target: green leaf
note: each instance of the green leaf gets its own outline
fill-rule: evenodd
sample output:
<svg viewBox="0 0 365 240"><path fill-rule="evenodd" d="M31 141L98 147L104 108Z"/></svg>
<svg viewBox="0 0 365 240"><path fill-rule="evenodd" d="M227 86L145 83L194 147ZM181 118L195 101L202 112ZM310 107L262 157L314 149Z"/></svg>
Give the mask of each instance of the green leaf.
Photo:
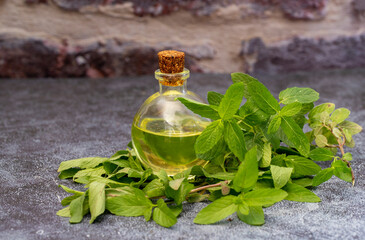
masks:
<svg viewBox="0 0 365 240"><path fill-rule="evenodd" d="M106 203L106 209L107 209L112 213L116 215L125 216L143 216L147 213L152 211L153 204L152 203L149 199L145 197L145 195L143 191L135 188L133 188L134 194L132 195L128 194L122 195L117 197L107 198Z"/></svg>
<svg viewBox="0 0 365 240"><path fill-rule="evenodd" d="M274 115L270 121L268 128L268 134L271 134L277 132L281 124L281 116L279 115Z"/></svg>
<svg viewBox="0 0 365 240"><path fill-rule="evenodd" d="M240 165L236 174L233 180L233 187L235 191L239 192L243 189L247 189L253 187L256 182L258 178L258 171L257 152L257 148L256 146L252 148L246 153L244 160Z"/></svg>
<svg viewBox="0 0 365 240"><path fill-rule="evenodd" d="M248 215L249 213L249 207L246 202L242 201L241 200L239 204L236 203L238 207L237 212L239 212L244 215Z"/></svg>
<svg viewBox="0 0 365 240"><path fill-rule="evenodd" d="M78 223L82 221L84 214L84 208L85 194L82 195L75 199L70 203L70 214L71 216L69 222L72 223Z"/></svg>
<svg viewBox="0 0 365 240"><path fill-rule="evenodd" d="M181 185L178 190L175 190L170 187L171 186L166 187L166 191L165 192L167 197L173 199L177 205L180 205L184 200L185 202L186 197L189 193L194 187L194 185L189 183L185 180L185 181L181 183Z"/></svg>
<svg viewBox="0 0 365 240"><path fill-rule="evenodd" d="M239 111L239 115L243 118L244 118L245 123L249 124L250 126L254 126L259 124L262 123L266 123L270 115L269 115L263 111L250 99L248 99L245 104L241 107Z"/></svg>
<svg viewBox="0 0 365 240"><path fill-rule="evenodd" d="M224 134L224 138L229 148L233 153L236 156L242 161L243 161L245 153L246 153L246 148L244 139L244 135L241 129L237 124L235 121L224 121L224 128L225 132Z"/></svg>
<svg viewBox="0 0 365 240"><path fill-rule="evenodd" d="M185 179L186 178L178 178L180 179L176 179L169 182L169 186L174 190L178 190L180 187L182 183Z"/></svg>
<svg viewBox="0 0 365 240"><path fill-rule="evenodd" d="M162 183L160 179L154 179L145 186L143 190L146 195L150 198L154 197L163 196L165 193L165 187L163 183Z"/></svg>
<svg viewBox="0 0 365 240"><path fill-rule="evenodd" d="M89 168L82 170L78 171L74 176L73 178L75 179L88 176L99 176L99 177L106 173L106 172L103 166L99 166L101 167L93 168Z"/></svg>
<svg viewBox="0 0 365 240"><path fill-rule="evenodd" d="M80 196L84 194L85 193L80 191L74 190L63 185L59 185L59 187L60 187L65 191L69 193L70 193Z"/></svg>
<svg viewBox="0 0 365 240"><path fill-rule="evenodd" d="M203 117L208 118L215 120L220 118L220 117L217 111L208 105L194 100L179 97L178 100L183 104L190 110L195 113Z"/></svg>
<svg viewBox="0 0 365 240"><path fill-rule="evenodd" d="M235 83L228 88L224 96L221 101L219 106L218 111L219 114L222 119L228 119L232 118L239 108L242 101L243 96L244 86L242 83Z"/></svg>
<svg viewBox="0 0 365 240"><path fill-rule="evenodd" d="M329 114L332 113L335 108L335 104L331 103L324 103L315 107L309 112L308 116L311 121L316 120L320 120L320 117L321 113L326 112Z"/></svg>
<svg viewBox="0 0 365 240"><path fill-rule="evenodd" d="M59 216L63 217L67 217L69 218L71 217L70 208L69 206L66 207L56 212L58 213L55 213Z"/></svg>
<svg viewBox="0 0 365 240"><path fill-rule="evenodd" d="M288 117L282 117L281 127L283 131L289 140L295 147L303 156L308 156L310 150L310 146L309 142L307 138L300 127L296 124L292 118Z"/></svg>
<svg viewBox="0 0 365 240"><path fill-rule="evenodd" d="M287 185L282 189L285 190L288 194L288 195L285 199L290 201L305 202L319 202L321 201L320 198L311 191L299 185L291 183L287 183Z"/></svg>
<svg viewBox="0 0 365 240"><path fill-rule="evenodd" d="M263 188L265 189L260 189L249 192L243 195L243 198L246 203L250 206L258 206L271 205L282 200L287 196L286 192L280 189L267 189Z"/></svg>
<svg viewBox="0 0 365 240"><path fill-rule="evenodd" d="M265 142L267 143L264 143L263 151L263 155L261 160L260 163L260 167L265 168L270 166L272 158L272 151L271 144L269 142Z"/></svg>
<svg viewBox="0 0 365 240"><path fill-rule="evenodd" d="M250 206L249 209L249 214L247 215L245 215L238 211L237 214L238 218L242 221L250 225L259 226L263 225L265 222L264 214L263 210L261 206Z"/></svg>
<svg viewBox="0 0 365 240"><path fill-rule="evenodd" d="M157 202L157 208L154 209L153 214L153 220L158 224L164 227L168 228L176 224L177 220L176 216L166 204L163 199L159 199Z"/></svg>
<svg viewBox="0 0 365 240"><path fill-rule="evenodd" d="M122 157L128 158L129 154L129 151L127 150L120 150L118 151L109 158L110 161L117 160L121 158Z"/></svg>
<svg viewBox="0 0 365 240"><path fill-rule="evenodd" d="M89 168L93 168L97 166L107 160L108 160L108 158L96 157L89 157L87 158L75 159L61 162L60 166L59 167L58 172L61 172L68 169L73 168L82 168L80 169Z"/></svg>
<svg viewBox="0 0 365 240"><path fill-rule="evenodd" d="M89 201L91 217L90 222L91 224L95 220L97 216L101 215L105 210L105 183L102 183L94 181L96 182L91 182L89 186Z"/></svg>
<svg viewBox="0 0 365 240"><path fill-rule="evenodd" d="M271 115L272 115L280 111L280 106L276 99L274 97L266 87L261 83L257 81L253 81L248 84L248 90L253 100L260 109L265 112Z"/></svg>
<svg viewBox="0 0 365 240"><path fill-rule="evenodd" d="M346 119L347 119L350 114L350 111L348 109L344 108L339 108L337 109L332 113L330 118L332 121L337 123L338 124L342 122Z"/></svg>
<svg viewBox="0 0 365 240"><path fill-rule="evenodd" d="M349 153L345 153L342 158L347 161L351 161L353 159L352 154L348 152Z"/></svg>
<svg viewBox="0 0 365 240"><path fill-rule="evenodd" d="M207 98L208 102L210 105L219 106L221 101L224 96L223 94L212 91L209 91L207 94Z"/></svg>
<svg viewBox="0 0 365 240"><path fill-rule="evenodd" d="M313 183L311 184L315 187L318 186L324 182L328 181L333 175L334 173L334 168L331 167L331 168L324 169L317 174L313 179Z"/></svg>
<svg viewBox="0 0 365 240"><path fill-rule="evenodd" d="M345 162L339 160L332 163L332 167L334 167L334 175L339 178L343 180L348 182L352 182L352 175L351 170L347 165Z"/></svg>
<svg viewBox="0 0 365 240"><path fill-rule="evenodd" d="M304 177L302 178L296 179L292 179L292 183L305 187L311 187L313 183L313 179L309 177Z"/></svg>
<svg viewBox="0 0 365 240"><path fill-rule="evenodd" d="M250 98L250 94L248 90L248 84L253 81L258 82L258 80L254 78L247 74L236 72L237 73L232 73L231 76L233 83L239 83L239 82L243 83L244 87L244 92L243 90L244 96L247 100L248 99Z"/></svg>
<svg viewBox="0 0 365 240"><path fill-rule="evenodd" d="M60 172L59 176L57 176L61 179L65 179L72 178L80 169L75 168L71 168Z"/></svg>
<svg viewBox="0 0 365 240"><path fill-rule="evenodd" d="M315 140L316 143L318 147L322 148L327 146L328 142L326 137L324 135L318 134L320 135L316 135Z"/></svg>
<svg viewBox="0 0 365 240"><path fill-rule="evenodd" d="M271 165L270 168L273 179L274 184L275 188L277 188L279 189L286 185L287 182L289 181L293 168L281 167L273 165Z"/></svg>
<svg viewBox="0 0 365 240"><path fill-rule="evenodd" d="M348 130L351 135L354 135L360 133L362 131L362 127L359 125L353 122L345 120L346 121L341 122L338 126L339 127L343 129L344 129Z"/></svg>
<svg viewBox="0 0 365 240"><path fill-rule="evenodd" d="M286 116L290 117L295 115L299 113L302 108L302 104L298 102L294 102L289 104L288 105L283 107L280 112L281 117L282 116Z"/></svg>
<svg viewBox="0 0 365 240"><path fill-rule="evenodd" d="M303 157L291 155L284 158L288 161L289 160L292 164L294 168L293 176L298 177L296 176L301 176L314 175L321 171L321 167L311 160L307 159Z"/></svg>
<svg viewBox="0 0 365 240"><path fill-rule="evenodd" d="M211 224L219 221L229 216L237 211L237 205L234 203L237 198L238 197L230 195L228 196L222 197L208 205L208 206L204 208L199 212L194 220L194 223L199 224Z"/></svg>
<svg viewBox="0 0 365 240"><path fill-rule="evenodd" d="M209 125L207 127L200 135L197 139L195 145L195 151L197 155L201 155L206 153L211 150L212 150L219 141L219 140L223 138L224 129L223 124L221 120L218 120L213 122Z"/></svg>
<svg viewBox="0 0 365 240"><path fill-rule="evenodd" d="M286 105L294 102L305 103L309 103L317 101L319 98L319 93L314 90L310 88L305 88L294 87L286 89L280 92L279 97L282 103Z"/></svg>
<svg viewBox="0 0 365 240"><path fill-rule="evenodd" d="M315 161L329 161L333 159L334 158L334 154L331 150L323 148L316 148L310 152L309 157L311 159Z"/></svg>

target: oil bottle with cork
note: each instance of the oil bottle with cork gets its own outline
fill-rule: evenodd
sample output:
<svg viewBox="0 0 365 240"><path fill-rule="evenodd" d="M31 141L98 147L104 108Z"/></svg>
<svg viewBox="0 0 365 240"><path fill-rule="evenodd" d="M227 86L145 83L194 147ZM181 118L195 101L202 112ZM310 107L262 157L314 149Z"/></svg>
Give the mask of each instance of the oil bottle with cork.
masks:
<svg viewBox="0 0 365 240"><path fill-rule="evenodd" d="M153 169L153 171L157 172L163 169L170 175L175 174L195 165L205 165L205 161L197 158L195 153L194 146L196 140L201 133L211 121L192 112L175 98L181 97L188 98L197 101L204 102L199 96L192 92L187 90L187 80L190 74L189 70L184 68L185 54L182 52L171 50L166 50L158 53L159 63L159 69L155 71L155 77L159 82L159 91L148 98L142 105L134 117L132 128L132 142L137 155L143 164Z"/></svg>

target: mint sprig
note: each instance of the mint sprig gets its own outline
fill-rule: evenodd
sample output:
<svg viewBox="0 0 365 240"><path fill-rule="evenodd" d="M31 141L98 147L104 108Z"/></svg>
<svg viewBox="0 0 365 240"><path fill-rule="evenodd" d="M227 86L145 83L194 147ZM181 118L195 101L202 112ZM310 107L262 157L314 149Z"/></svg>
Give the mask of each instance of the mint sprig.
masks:
<svg viewBox="0 0 365 240"><path fill-rule="evenodd" d="M70 218L70 223L80 223L85 215L90 213L90 224L106 211L119 216L143 216L147 222L152 219L158 224L164 227L171 227L176 223L185 201L192 202L213 201L196 215L193 223L202 224L211 224L222 220L235 213L240 220L251 225L263 225L265 221L263 209L283 200L303 202L319 202L320 198L310 190L335 176L345 181L355 183L355 177L351 167L352 155L344 147L355 147L354 135L362 131L362 126L347 120L351 112L344 108L335 109L334 103L325 103L314 107L314 102L319 99L319 94L314 89L293 87L279 92L279 102L261 82L246 74L233 72L232 79L233 83L224 94L209 91L207 97L209 105L182 98L177 99L194 113L213 120L201 134L195 144L195 151L198 157L209 162L205 167L196 166L173 176L168 176L164 170L154 174L150 168L142 166L135 154L134 149L120 150L109 158L101 157L82 158L62 162L58 170L60 179L71 178L74 182L84 184L87 189L84 193L61 185L64 190L72 195L62 199L61 204L66 207L58 211L57 215ZM331 161L330 167L322 169L316 161ZM311 130L307 132L303 130L306 123ZM244 97L246 102L241 106Z"/></svg>

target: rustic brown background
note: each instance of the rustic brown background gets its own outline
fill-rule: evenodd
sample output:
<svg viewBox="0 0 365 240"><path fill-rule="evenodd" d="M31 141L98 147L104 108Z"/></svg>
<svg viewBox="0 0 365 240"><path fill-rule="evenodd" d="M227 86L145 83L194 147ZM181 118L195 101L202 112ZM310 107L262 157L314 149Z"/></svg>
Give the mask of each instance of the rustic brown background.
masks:
<svg viewBox="0 0 365 240"><path fill-rule="evenodd" d="M61 77L108 77L150 74L158 67L156 53L160 50L170 48L182 50L187 53L187 67L196 72L227 72L242 71L254 73L259 72L279 73L295 71L308 71L338 68L365 68L365 0L200 0L62 0L0 0L0 78Z"/></svg>

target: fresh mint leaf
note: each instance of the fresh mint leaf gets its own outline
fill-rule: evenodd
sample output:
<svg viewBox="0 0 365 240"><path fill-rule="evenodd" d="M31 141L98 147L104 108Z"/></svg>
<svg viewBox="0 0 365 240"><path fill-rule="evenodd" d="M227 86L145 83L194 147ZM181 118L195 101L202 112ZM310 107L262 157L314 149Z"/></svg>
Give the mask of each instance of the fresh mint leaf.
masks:
<svg viewBox="0 0 365 240"><path fill-rule="evenodd" d="M328 145L328 141L326 137L323 135L319 134L315 136L315 143L316 143L318 147L323 148L327 146Z"/></svg>
<svg viewBox="0 0 365 240"><path fill-rule="evenodd" d="M302 104L298 102L293 102L285 106L281 109L280 114L281 116L285 116L290 117L295 115L299 113L302 108Z"/></svg>
<svg viewBox="0 0 365 240"><path fill-rule="evenodd" d="M305 202L319 202L321 201L319 197L309 190L299 185L291 183L287 183L287 185L282 189L285 190L288 194L288 195L285 199L290 201Z"/></svg>
<svg viewBox="0 0 365 240"><path fill-rule="evenodd" d="M249 207L246 202L242 201L240 201L239 204L236 203L238 207L237 212L241 213L243 215L248 215L249 213Z"/></svg>
<svg viewBox="0 0 365 240"><path fill-rule="evenodd" d="M281 116L277 114L278 115L274 115L271 119L268 127L268 134L271 134L277 132L281 124Z"/></svg>
<svg viewBox="0 0 365 240"><path fill-rule="evenodd" d="M84 194L85 193L80 191L74 190L63 185L59 185L59 187L60 187L65 191L69 193L70 193L80 196Z"/></svg>
<svg viewBox="0 0 365 240"><path fill-rule="evenodd" d="M153 214L153 220L158 224L161 226L168 228L176 224L177 220L176 216L166 204L163 199L159 199L157 202L157 208L154 209Z"/></svg>
<svg viewBox="0 0 365 240"><path fill-rule="evenodd" d="M250 225L256 226L260 226L264 224L265 222L264 213L262 207L258 206L250 206L249 209L249 214L247 215L245 215L238 211L237 214L238 218L242 221Z"/></svg>
<svg viewBox="0 0 365 240"><path fill-rule="evenodd" d="M209 91L207 94L207 98L208 102L210 105L219 106L221 101L224 96L223 94L212 91Z"/></svg>
<svg viewBox="0 0 365 240"><path fill-rule="evenodd" d="M353 122L345 120L346 121L341 122L338 126L339 127L343 129L344 129L348 130L351 135L354 135L360 133L362 131L362 127L359 125Z"/></svg>
<svg viewBox="0 0 365 240"><path fill-rule="evenodd" d="M344 154L342 158L343 159L347 161L351 161L353 158L351 153L348 152Z"/></svg>
<svg viewBox="0 0 365 240"><path fill-rule="evenodd" d="M109 158L110 161L117 160L123 157L125 157L127 159L129 155L129 151L127 150L120 150L118 151Z"/></svg>
<svg viewBox="0 0 365 240"><path fill-rule="evenodd" d="M303 103L302 106L301 110L299 111L298 115L304 115L306 114L314 108L314 104L312 103Z"/></svg>
<svg viewBox="0 0 365 240"><path fill-rule="evenodd" d="M297 177L310 175L314 175L321 171L321 167L319 166L311 160L308 159L303 157L291 155L285 158L286 161L290 161L294 168L293 176Z"/></svg>
<svg viewBox="0 0 365 240"><path fill-rule="evenodd" d="M284 191L280 189L259 189L244 194L243 196L243 200L250 206L258 206L271 205L282 200L286 197L287 197L287 193Z"/></svg>
<svg viewBox="0 0 365 240"><path fill-rule="evenodd" d="M331 168L324 169L317 174L313 179L313 183L311 184L315 187L318 186L324 182L328 181L333 175L334 173L334 168L330 167Z"/></svg>
<svg viewBox="0 0 365 240"><path fill-rule="evenodd" d="M345 120L347 119L350 114L350 111L348 109L344 108L339 108L337 109L331 114L330 119L334 122L338 123L337 124L341 123Z"/></svg>
<svg viewBox="0 0 365 240"><path fill-rule="evenodd" d="M71 215L69 222L72 223L78 223L82 221L84 215L84 208L85 194L82 195L75 199L70 203L70 217Z"/></svg>
<svg viewBox="0 0 365 240"><path fill-rule="evenodd" d="M271 115L273 115L278 112L280 111L280 106L276 99L274 97L266 87L261 83L257 81L253 81L248 84L248 90L250 94L252 99L259 108L263 111Z"/></svg>
<svg viewBox="0 0 365 240"><path fill-rule="evenodd" d="M143 191L139 189L133 188L134 194L132 195L128 194L122 195L117 197L107 198L106 203L106 209L107 209L112 213L116 215L123 216L143 216L147 213L151 212L152 210L153 205L151 201L147 198L146 198L144 193Z"/></svg>
<svg viewBox="0 0 365 240"><path fill-rule="evenodd" d="M244 105L243 104L239 111L239 115L243 118L244 118L244 122L251 126L254 126L262 123L266 123L270 116L259 108L251 99L248 99Z"/></svg>
<svg viewBox="0 0 365 240"><path fill-rule="evenodd" d="M197 139L195 145L195 151L199 158L200 156L198 155L202 155L213 149L216 145L223 137L224 132L224 128L223 124L221 120L217 120L208 125L207 127L200 135Z"/></svg>
<svg viewBox="0 0 365 240"><path fill-rule="evenodd" d="M335 108L335 104L331 103L324 103L315 107L309 112L308 116L311 121L318 120L320 120L320 117L321 113L325 112L329 114L332 113Z"/></svg>
<svg viewBox="0 0 365 240"><path fill-rule="evenodd" d="M249 83L254 82L252 81L258 82L258 80L254 78L247 74L236 72L238 73L233 73L231 74L231 78L234 84L235 83L243 83L244 87L244 92L243 90L244 96L247 100L248 99L250 98L250 94L248 90L248 87Z"/></svg>
<svg viewBox="0 0 365 240"><path fill-rule="evenodd" d="M78 171L73 177L74 180L78 178L89 176L88 177L94 176L98 177L99 176L103 176L101 175L106 174L106 172L103 166L99 166L101 167L94 168L90 168Z"/></svg>
<svg viewBox="0 0 365 240"><path fill-rule="evenodd" d="M81 169L74 168L70 168L68 169L60 172L60 173L58 177L61 179L64 179L73 178L73 176Z"/></svg>
<svg viewBox="0 0 365 240"><path fill-rule="evenodd" d="M295 147L303 156L309 156L310 146L309 142L307 138L300 127L295 122L291 117L282 117L281 126L282 129L285 134L289 140Z"/></svg>
<svg viewBox="0 0 365 240"><path fill-rule="evenodd" d="M165 193L165 187L163 183L162 183L160 179L154 179L145 186L143 190L146 195L150 198L154 197L163 196Z"/></svg>
<svg viewBox="0 0 365 240"><path fill-rule="evenodd" d="M171 186L166 187L166 188L165 192L167 197L174 200L177 205L178 205L182 204L183 200L184 202L187 195L188 195L190 191L194 188L194 185L190 183L189 184L186 180L182 182L178 190L175 190L170 187Z"/></svg>
<svg viewBox="0 0 365 240"><path fill-rule="evenodd" d="M270 168L274 184L275 188L279 189L286 185L287 182L289 181L293 168L281 167L273 165L271 165Z"/></svg>
<svg viewBox="0 0 365 240"><path fill-rule="evenodd" d="M185 179L184 176L183 178L179 178L179 179L172 180L169 182L169 186L174 190L178 190L180 187L182 183Z"/></svg>
<svg viewBox="0 0 365 240"><path fill-rule="evenodd" d="M241 83L235 83L228 88L223 98L222 99L218 108L218 112L221 118L225 120L232 118L239 108L243 98L244 85Z"/></svg>
<svg viewBox="0 0 365 240"><path fill-rule="evenodd" d="M97 216L98 216L104 213L105 209L105 183L101 183L94 181L96 182L91 182L89 186L89 200L90 210L91 216L90 223L93 223Z"/></svg>
<svg viewBox="0 0 365 240"><path fill-rule="evenodd" d="M236 156L242 161L243 161L246 150L244 138L244 135L241 129L237 124L236 122L232 120L227 120L229 121L224 121L224 138L229 148L233 153Z"/></svg>
<svg viewBox="0 0 365 240"><path fill-rule="evenodd" d="M254 186L258 178L258 170L257 151L257 147L255 146L246 153L244 160L240 165L236 174L233 180L233 188L238 192L242 191L242 189L248 189Z"/></svg>
<svg viewBox="0 0 365 240"><path fill-rule="evenodd" d="M203 117L208 118L215 120L219 119L220 117L218 113L218 112L208 105L191 99L183 98L179 97L178 100L183 104L190 110L195 113Z"/></svg>
<svg viewBox="0 0 365 240"><path fill-rule="evenodd" d="M203 209L199 212L194 220L194 223L199 224L211 224L219 221L227 217L236 212L238 208L234 201L238 198L235 196L230 195L228 196L222 197L217 200L216 200Z"/></svg>
<svg viewBox="0 0 365 240"><path fill-rule="evenodd" d="M314 90L310 88L305 88L293 87L287 89L280 92L279 97L279 98L283 104L287 105L295 102L304 103L311 103L317 101L319 98L319 93Z"/></svg>
<svg viewBox="0 0 365 240"><path fill-rule="evenodd" d="M83 169L88 168L92 168L97 166L107 160L108 160L108 158L96 157L89 157L87 158L83 158L70 160L61 162L60 166L59 167L58 172L62 172L63 171L72 168L79 168Z"/></svg>
<svg viewBox="0 0 365 240"><path fill-rule="evenodd" d="M272 151L271 144L269 142L265 142L267 143L264 143L262 158L259 165L260 165L261 168L265 168L270 166L272 158Z"/></svg>
<svg viewBox="0 0 365 240"><path fill-rule="evenodd" d="M348 182L352 182L352 175L351 170L347 165L345 162L338 160L340 161L335 161L332 163L332 167L334 167L334 175L339 178L343 180Z"/></svg>
<svg viewBox="0 0 365 240"><path fill-rule="evenodd" d="M63 217L67 217L69 218L71 217L70 208L69 206L66 207L56 212L58 213L55 213L59 216Z"/></svg>
<svg viewBox="0 0 365 240"><path fill-rule="evenodd" d="M329 161L333 159L334 158L334 154L331 150L323 148L316 148L312 150L309 155L309 158L315 161Z"/></svg>

